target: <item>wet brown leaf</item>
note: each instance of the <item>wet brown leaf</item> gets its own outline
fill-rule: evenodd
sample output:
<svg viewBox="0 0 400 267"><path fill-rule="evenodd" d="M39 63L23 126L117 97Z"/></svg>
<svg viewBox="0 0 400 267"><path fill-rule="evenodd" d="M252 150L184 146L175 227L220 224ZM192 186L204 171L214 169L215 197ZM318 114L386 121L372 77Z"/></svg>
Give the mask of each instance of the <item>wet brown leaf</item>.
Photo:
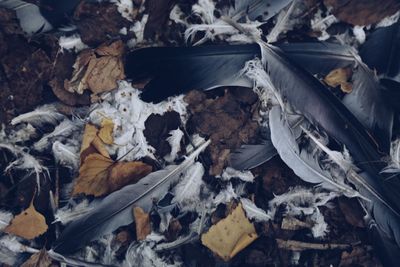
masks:
<svg viewBox="0 0 400 267"><path fill-rule="evenodd" d="M52 260L47 253L45 249L44 249L39 252L34 254L25 262L20 266L22 267L48 267L52 265Z"/></svg>
<svg viewBox="0 0 400 267"><path fill-rule="evenodd" d="M395 0L378 1L372 0L324 0L324 4L329 7L332 7L332 13L342 21L355 25L366 25L373 24L378 22L384 18L391 15L395 13L399 10L400 6L399 2Z"/></svg>
<svg viewBox="0 0 400 267"><path fill-rule="evenodd" d="M77 195L82 193L86 195L92 195L97 197L106 195L119 189L126 185L136 182L151 172L152 167L141 162L115 162L109 158L97 153L93 153L86 157L79 171L79 176L74 187L73 195Z"/></svg>
<svg viewBox="0 0 400 267"><path fill-rule="evenodd" d="M329 85L329 86L334 87L340 86L341 90L345 93L350 93L352 90L352 85L349 81L352 75L352 70L349 68L340 68L332 70L324 79L324 82Z"/></svg>
<svg viewBox="0 0 400 267"><path fill-rule="evenodd" d="M202 244L210 249L225 261L232 259L235 255L246 247L256 239L258 238L254 225L246 217L241 204L239 204L233 212L224 219L223 219L209 229L209 231L201 236Z"/></svg>
<svg viewBox="0 0 400 267"><path fill-rule="evenodd" d="M5 232L16 235L23 238L30 240L46 232L48 228L46 221L44 216L38 212L36 210L33 204L33 199L29 207L21 213L19 215L15 216L10 225L5 228Z"/></svg>
<svg viewBox="0 0 400 267"><path fill-rule="evenodd" d="M133 210L134 220L135 218L136 232L137 240L145 240L146 238L151 232L150 217L148 213L144 212L142 208L138 207L134 207Z"/></svg>

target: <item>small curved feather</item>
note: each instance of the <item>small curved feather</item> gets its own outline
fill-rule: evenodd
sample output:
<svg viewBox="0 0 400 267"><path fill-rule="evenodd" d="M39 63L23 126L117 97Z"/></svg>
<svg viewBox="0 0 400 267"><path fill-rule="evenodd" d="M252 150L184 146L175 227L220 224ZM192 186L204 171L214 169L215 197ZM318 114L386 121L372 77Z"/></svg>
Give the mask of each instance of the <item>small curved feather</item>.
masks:
<svg viewBox="0 0 400 267"><path fill-rule="evenodd" d="M73 131L77 129L78 125L77 126L77 122L74 122L68 119L63 120L60 124L56 126L52 132L45 135L38 141L33 145L34 149L41 152L48 148L50 145L51 147L51 140L52 142L54 138L65 138L71 135Z"/></svg>
<svg viewBox="0 0 400 267"><path fill-rule="evenodd" d="M67 226L53 246L53 250L62 254L67 254L76 251L87 243L113 231L119 227L133 222L132 206L140 206L145 212L149 212L153 204L153 201L162 197L167 193L171 185L179 180L181 174L208 145L211 141L207 141L198 148L179 165L171 165L162 170L154 172L141 179L138 183L126 186L119 190L112 193L106 197L91 211L82 217Z"/></svg>
<svg viewBox="0 0 400 267"><path fill-rule="evenodd" d="M263 209L262 209L258 207L250 200L246 198L241 198L241 200L242 206L246 213L247 218L252 219L253 219L258 222L266 222L272 219L271 218Z"/></svg>
<svg viewBox="0 0 400 267"><path fill-rule="evenodd" d="M35 127L41 127L46 124L50 124L55 125L59 123L65 116L57 111L56 107L53 105L44 105L42 106L37 108L33 111L23 114L20 115L11 120L11 124L14 125L19 124L25 122L25 123L29 123Z"/></svg>

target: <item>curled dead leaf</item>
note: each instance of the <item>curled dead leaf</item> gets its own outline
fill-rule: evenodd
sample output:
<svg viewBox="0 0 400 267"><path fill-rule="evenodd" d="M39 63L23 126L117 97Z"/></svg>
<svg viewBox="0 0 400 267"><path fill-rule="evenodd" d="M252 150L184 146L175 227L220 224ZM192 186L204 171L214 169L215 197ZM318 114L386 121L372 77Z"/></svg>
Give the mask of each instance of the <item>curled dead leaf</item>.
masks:
<svg viewBox="0 0 400 267"><path fill-rule="evenodd" d="M211 227L208 232L202 235L201 238L202 244L210 249L225 261L232 259L235 255L246 247L256 239L258 238L254 225L248 220L240 203L233 211L232 213Z"/></svg>
<svg viewBox="0 0 400 267"><path fill-rule="evenodd" d="M99 153L104 156L104 157L109 158L109 154L100 138L97 136L99 129L98 131L97 127L91 124L86 124L83 136L80 153L81 164L83 163L88 155L95 153Z"/></svg>
<svg viewBox="0 0 400 267"><path fill-rule="evenodd" d="M14 217L10 225L5 228L5 232L16 235L23 238L30 240L46 232L48 228L45 218L41 213L37 212L33 204L33 199L29 207L21 213Z"/></svg>
<svg viewBox="0 0 400 267"><path fill-rule="evenodd" d="M134 207L133 209L133 213L136 227L136 232L137 240L145 240L146 238L151 232L150 217L148 213L144 212L142 208L138 207Z"/></svg>
<svg viewBox="0 0 400 267"><path fill-rule="evenodd" d="M349 81L352 75L352 70L349 68L340 68L332 70L324 79L324 82L329 85L329 86L334 87L340 86L341 90L346 93L350 93L352 90L352 85Z"/></svg>
<svg viewBox="0 0 400 267"><path fill-rule="evenodd" d="M122 41L117 41L109 45L104 45L95 50L85 50L81 52L77 58L73 67L74 71L71 79L64 82L64 88L71 93L83 94L84 91L88 89L95 95L104 92L110 91L118 87L117 81L125 78L124 69L121 57L124 49Z"/></svg>
<svg viewBox="0 0 400 267"><path fill-rule="evenodd" d="M136 182L151 172L152 167L142 162L116 162L98 153L93 153L86 157L79 171L79 176L74 186L73 195L81 194L82 193L86 195L92 195L97 197L106 195L121 188L126 185Z"/></svg>

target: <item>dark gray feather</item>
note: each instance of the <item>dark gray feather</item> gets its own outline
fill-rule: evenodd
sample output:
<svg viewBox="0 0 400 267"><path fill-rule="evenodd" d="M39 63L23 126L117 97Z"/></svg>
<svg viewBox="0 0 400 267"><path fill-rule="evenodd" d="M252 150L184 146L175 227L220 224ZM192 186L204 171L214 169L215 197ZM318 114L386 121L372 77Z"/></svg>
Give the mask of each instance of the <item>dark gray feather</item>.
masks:
<svg viewBox="0 0 400 267"><path fill-rule="evenodd" d="M237 149L230 155L229 166L237 170L249 170L258 166L266 162L272 158L277 154L276 150L270 140L263 140L262 144L248 145L243 145Z"/></svg>
<svg viewBox="0 0 400 267"><path fill-rule="evenodd" d="M277 14L281 10L291 2L294 0L235 0L234 8L230 9L229 16L235 21L239 21L247 16L250 20L254 20L261 17L262 21L266 21Z"/></svg>
<svg viewBox="0 0 400 267"><path fill-rule="evenodd" d="M92 211L68 225L54 245L53 250L62 254L68 254L75 251L89 242L114 231L121 226L130 224L134 220L132 210L132 206L140 206L144 211L149 212L155 200L160 199L167 193L172 184L176 183L179 179L181 174L194 160L197 156L210 143L207 141L198 148L183 162L179 166L171 165L162 170L150 174L139 181L138 183L126 186L119 190L112 193L103 199Z"/></svg>

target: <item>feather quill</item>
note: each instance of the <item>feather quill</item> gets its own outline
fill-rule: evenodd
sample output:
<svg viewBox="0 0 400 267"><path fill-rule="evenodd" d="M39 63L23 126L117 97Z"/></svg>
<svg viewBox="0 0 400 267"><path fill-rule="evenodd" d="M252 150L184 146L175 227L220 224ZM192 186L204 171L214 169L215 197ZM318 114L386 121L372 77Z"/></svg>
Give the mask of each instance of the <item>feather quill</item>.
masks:
<svg viewBox="0 0 400 267"><path fill-rule="evenodd" d="M131 223L134 219L130 208L135 205L141 207L145 212L149 212L152 206L154 199L160 199L169 189L171 185L179 180L181 174L187 167L191 165L197 156L209 145L210 141L207 141L198 148L179 165L171 165L162 170L150 174L142 179L137 184L129 185L112 193L102 200L94 209L84 216L68 225L54 245L53 250L61 254L70 253L78 249L87 243L99 237L112 232L121 226Z"/></svg>
<svg viewBox="0 0 400 267"><path fill-rule="evenodd" d="M300 151L300 149L295 137L297 131L301 131L300 127L296 129L291 129L288 123L285 119L279 106L275 106L270 110L269 118L271 133L271 139L281 158L296 174L298 176L305 181L310 183L319 184L323 187L343 194L350 197L358 197L361 195L349 186L334 178L328 170L323 170L314 156L305 150Z"/></svg>
<svg viewBox="0 0 400 267"><path fill-rule="evenodd" d="M29 123L35 127L41 127L47 124L57 125L65 116L58 112L55 106L53 105L44 105L42 106L37 108L33 111L23 114L20 115L11 120L11 125L16 125L23 122L28 123Z"/></svg>
<svg viewBox="0 0 400 267"><path fill-rule="evenodd" d="M277 41L280 34L290 29L290 27L289 21L291 18L296 6L297 2L297 0L293 0L286 10L282 10L277 17L277 19L276 23L266 38L267 38L268 42L275 42ZM293 22L291 21L290 21L291 24Z"/></svg>

